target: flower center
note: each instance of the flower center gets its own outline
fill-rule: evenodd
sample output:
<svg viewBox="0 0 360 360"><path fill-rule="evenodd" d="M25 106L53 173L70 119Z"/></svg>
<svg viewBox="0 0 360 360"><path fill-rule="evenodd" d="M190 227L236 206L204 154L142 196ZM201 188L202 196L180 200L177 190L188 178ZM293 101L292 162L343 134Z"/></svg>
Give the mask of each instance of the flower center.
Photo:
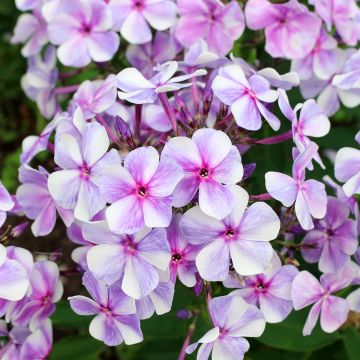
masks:
<svg viewBox="0 0 360 360"><path fill-rule="evenodd" d="M138 188L138 194L143 197L146 195L146 190L144 186L142 186Z"/></svg>
<svg viewBox="0 0 360 360"><path fill-rule="evenodd" d="M85 179L86 179L90 177L91 171L89 167L85 163L80 167L81 177Z"/></svg>
<svg viewBox="0 0 360 360"><path fill-rule="evenodd" d="M139 11L144 9L144 5L143 0L137 0L133 2L133 8Z"/></svg>
<svg viewBox="0 0 360 360"><path fill-rule="evenodd" d="M111 316L112 314L111 309L107 306L101 306L101 311L107 315L107 316Z"/></svg>
<svg viewBox="0 0 360 360"><path fill-rule="evenodd" d="M209 172L208 169L204 168L202 168L199 172L200 177L204 178L208 177Z"/></svg>
<svg viewBox="0 0 360 360"><path fill-rule="evenodd" d="M225 236L229 237L233 237L235 235L235 231L234 230L230 228L231 229L227 229L225 232Z"/></svg>
<svg viewBox="0 0 360 360"><path fill-rule="evenodd" d="M334 231L330 228L327 228L326 230L326 234L330 237L334 235Z"/></svg>
<svg viewBox="0 0 360 360"><path fill-rule="evenodd" d="M122 241L122 245L123 245L126 252L131 255L135 254L137 250L137 244L133 241L132 237L131 237L127 235L125 239Z"/></svg>
<svg viewBox="0 0 360 360"><path fill-rule="evenodd" d="M265 285L261 282L259 282L256 287L257 287L258 290L261 291L265 289Z"/></svg>
<svg viewBox="0 0 360 360"><path fill-rule="evenodd" d="M82 26L82 30L81 28L83 34L87 34L91 33L92 29L92 27L88 24L83 24Z"/></svg>
<svg viewBox="0 0 360 360"><path fill-rule="evenodd" d="M172 255L172 261L177 262L181 260L181 255L182 254L176 253Z"/></svg>

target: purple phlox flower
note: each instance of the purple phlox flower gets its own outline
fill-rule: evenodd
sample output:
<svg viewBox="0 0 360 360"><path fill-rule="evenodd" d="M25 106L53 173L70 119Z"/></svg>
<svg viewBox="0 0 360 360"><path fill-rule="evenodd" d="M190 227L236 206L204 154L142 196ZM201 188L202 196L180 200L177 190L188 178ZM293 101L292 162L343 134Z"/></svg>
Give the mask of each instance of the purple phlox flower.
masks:
<svg viewBox="0 0 360 360"><path fill-rule="evenodd" d="M0 244L0 299L15 301L21 300L25 295L28 289L29 285L29 275L27 271L27 267L21 256L17 257L13 256L11 257L7 255L7 250L4 246ZM25 265L23 265L23 261Z"/></svg>
<svg viewBox="0 0 360 360"><path fill-rule="evenodd" d="M360 234L360 211L358 202L355 195L348 197L345 193L342 186L339 185L328 176L325 176L323 179L324 183L331 187L334 191L335 192L337 197L342 203L346 204L354 215L357 222L358 234Z"/></svg>
<svg viewBox="0 0 360 360"><path fill-rule="evenodd" d="M238 58L230 54L230 59L231 57L232 62L240 66L248 79L252 75L256 74L265 78L273 87L285 90L289 90L300 85L300 80L299 75L293 71L284 74L280 74L273 68L265 68L258 70L241 58Z"/></svg>
<svg viewBox="0 0 360 360"><path fill-rule="evenodd" d="M225 104L230 106L233 115L238 126L248 130L259 130L262 124L261 117L262 115L265 119L274 130L280 129L280 122L278 118L267 109L263 102L268 103L272 103L276 101L278 97L278 93L270 88L270 83L263 77L257 74L253 75L247 80L244 72L240 66L236 64L232 64L220 68L218 74L214 80L212 86L215 95Z"/></svg>
<svg viewBox="0 0 360 360"><path fill-rule="evenodd" d="M256 305L264 315L266 322L273 323L277 323L282 321L289 315L293 308L291 296L291 289L292 281L299 271L292 265L287 265L281 266L281 262L277 255L274 255L272 261L272 266L267 269L263 274L247 277L244 279L244 283L239 290L236 290L230 294L240 295L247 303Z"/></svg>
<svg viewBox="0 0 360 360"><path fill-rule="evenodd" d="M258 30L265 29L266 42L265 49L271 56L276 58L281 57L292 59L304 58L313 49L321 27L321 20L314 14L310 12L305 5L301 4L296 0L291 0L285 3L277 4L273 4L267 0L251 0L247 2L245 9L245 14L248 27L253 30Z"/></svg>
<svg viewBox="0 0 360 360"><path fill-rule="evenodd" d="M120 41L119 37L115 32L111 30L112 24L112 15L110 10L104 1L95 1L75 0L73 1L63 1L61 5L61 11L55 15L48 25L48 33L50 41L54 44L59 46L57 53L60 61L66 66L83 67L89 64L92 60L98 62L110 61L118 49Z"/></svg>
<svg viewBox="0 0 360 360"><path fill-rule="evenodd" d="M166 237L166 233L164 229L157 228L152 230L145 228L141 231L131 235L116 235L109 230L105 221L83 225L83 235L86 240L99 244L90 249L87 254L87 261L90 271L98 278L110 284L120 281L122 290L128 295L136 299L150 294L157 286L160 280L158 270L167 271L170 259L170 249Z"/></svg>
<svg viewBox="0 0 360 360"><path fill-rule="evenodd" d="M42 0L15 0L15 4L18 9L22 11L25 11L32 10L41 6L42 2Z"/></svg>
<svg viewBox="0 0 360 360"><path fill-rule="evenodd" d="M358 41L358 25L356 21L356 15L358 14L359 10L358 6L355 0L313 0L317 14L323 19L329 32L330 32L333 25L340 36L345 43L350 46L355 46Z"/></svg>
<svg viewBox="0 0 360 360"><path fill-rule="evenodd" d="M170 157L162 155L161 159L156 149L152 147L143 147L134 150L128 153L124 161L124 166L112 167L108 167L103 170L100 180L100 188L103 195L108 202L112 204L106 211L106 217L111 231L121 234L126 233L133 233L141 230L144 226L151 227L166 227L170 224L172 213L173 194L177 185L183 177L183 172L179 165Z"/></svg>
<svg viewBox="0 0 360 360"><path fill-rule="evenodd" d="M297 72L302 80L306 80L313 76L313 72L319 79L326 80L331 78L335 73L337 69L337 57L335 49L337 48L337 41L332 37L322 28L315 45L311 52L303 58L293 60L291 66L292 71Z"/></svg>
<svg viewBox="0 0 360 360"><path fill-rule="evenodd" d="M350 310L357 312L360 312L360 288L358 288L347 296L346 300L347 300L350 306ZM351 283L351 285L360 285L360 265L359 267L360 261L360 248L358 248L354 255L356 262L351 262L350 265L352 265L355 272L355 277Z"/></svg>
<svg viewBox="0 0 360 360"><path fill-rule="evenodd" d="M284 115L292 122L292 128L293 140L300 154L303 152L311 142L309 137L314 137L316 138L325 136L329 133L331 124L328 118L321 107L312 99L306 101L302 104L295 105L294 111L290 106L288 98L284 90L279 90L279 106ZM318 153L314 154L314 159L323 169L325 167ZM308 166L309 170L313 169L312 162ZM300 112L298 117L299 110Z"/></svg>
<svg viewBox="0 0 360 360"><path fill-rule="evenodd" d="M7 324L4 320L0 320L0 337L7 337L8 339L5 345L0 348L0 356L2 360L20 360L20 353L21 347L27 338L31 333L29 329L21 327L13 327L9 332Z"/></svg>
<svg viewBox="0 0 360 360"><path fill-rule="evenodd" d="M20 355L20 359L22 360L47 359L52 349L53 340L52 325L50 319L46 319L42 325L26 338L24 342L21 347Z"/></svg>
<svg viewBox="0 0 360 360"><path fill-rule="evenodd" d="M153 68L157 65L174 59L177 53L175 41L172 35L164 32L159 31L155 35L153 40L141 45L129 45L126 51L126 57L130 64L140 71L146 78L150 78L156 74Z"/></svg>
<svg viewBox="0 0 360 360"><path fill-rule="evenodd" d="M349 267L345 266L339 273L323 274L320 278L320 282L311 274L307 271L302 271L297 275L293 281L291 293L294 309L299 310L313 304L303 329L303 336L310 335L320 315L320 324L323 331L330 333L335 331L346 321L349 310L349 304L345 299L331 295L349 285L354 276L353 270Z"/></svg>
<svg viewBox="0 0 360 360"><path fill-rule="evenodd" d="M20 158L22 164L27 164L39 153L46 150L48 146L50 136L60 122L62 122L64 118L67 118L67 113L58 113L53 120L46 125L46 126L38 136L32 135L28 136L23 140L22 145L22 152Z"/></svg>
<svg viewBox="0 0 360 360"><path fill-rule="evenodd" d="M178 71L178 63L175 61L170 61L158 67L158 73L148 81L136 68L128 68L121 71L117 76L118 89L122 90L118 92L119 98L136 104L154 103L160 93L176 91L186 87L191 86L191 83L184 83L182 82L197 76L202 76L206 74L206 70L199 69L192 73L173 77L173 75Z"/></svg>
<svg viewBox="0 0 360 360"><path fill-rule="evenodd" d="M82 230L82 223L76 220L66 229L68 239L74 243L81 246L74 249L71 254L71 257L74 262L81 266L86 272L88 269L86 257L87 253L91 248L97 244L87 240L83 237Z"/></svg>
<svg viewBox="0 0 360 360"><path fill-rule="evenodd" d="M174 214L171 222L169 226L166 230L171 252L170 271L170 279L174 284L178 275L180 281L187 287L191 287L195 286L197 269L195 263L196 256L201 247L190 244L181 233L179 224L182 217L180 214Z"/></svg>
<svg viewBox="0 0 360 360"><path fill-rule="evenodd" d="M336 49L337 61L337 67L335 75L327 81L319 79L315 76L312 77L305 81L301 82L300 89L303 97L307 99L317 97L317 102L323 109L326 115L330 116L336 113L340 107L340 101L345 107L354 108L360 104L360 89L357 83L359 82L360 71L357 71L359 67L358 59L360 58L353 49L349 49L345 50L338 48Z"/></svg>
<svg viewBox="0 0 360 360"><path fill-rule="evenodd" d="M167 132L171 130L172 126L166 113L165 112L163 107L159 104L144 104L143 109L143 113L144 115L142 120L143 124L154 130L158 132ZM170 104L172 107L173 101L171 98Z"/></svg>
<svg viewBox="0 0 360 360"><path fill-rule="evenodd" d="M229 137L221 131L212 129L199 129L193 134L192 139L185 137L175 137L169 140L165 145L162 154L171 157L181 166L185 173L184 177L175 189L173 205L176 207L181 207L187 205L194 197L199 189L199 206L204 213L218 219L222 219L230 213L235 205L235 201L231 192L229 186L237 183L242 180L243 172L243 168L240 154L237 148L233 146Z"/></svg>
<svg viewBox="0 0 360 360"><path fill-rule="evenodd" d="M326 215L327 198L324 184L315 180L305 180L305 172L306 168L309 164L318 150L318 146L311 141L308 147L302 153L298 155L294 162L292 170L292 177L278 172L266 172L265 177L266 189L273 198L281 202L284 206L289 207L295 203L295 213L300 224L304 230L311 230L314 226L312 216L317 219L321 219Z"/></svg>
<svg viewBox="0 0 360 360"><path fill-rule="evenodd" d="M4 224L7 216L7 212L13 209L15 205L15 203L12 198L11 196L0 180L0 227Z"/></svg>
<svg viewBox="0 0 360 360"><path fill-rule="evenodd" d="M325 273L332 273L337 272L350 261L350 256L354 254L358 247L357 230L357 222L349 218L350 210L346 205L339 200L333 197L328 197L327 211L324 219L320 220L315 223L315 229L307 233L302 242L301 252L304 258L307 262L314 263L318 262L319 270Z"/></svg>
<svg viewBox="0 0 360 360"><path fill-rule="evenodd" d="M240 6L237 1L231 1L225 4L217 0L199 0L195 1L187 0L178 0L178 10L180 17L175 28L175 34L177 39L183 46L188 48L202 38L209 44L209 49L221 55L226 55L232 49L234 41L241 36L245 28L244 16Z"/></svg>
<svg viewBox="0 0 360 360"><path fill-rule="evenodd" d="M53 262L45 260L40 260L34 264L34 266L30 275L30 286L27 297L24 300L20 307L16 308L10 315L11 322L18 326L24 326L28 325L30 330L33 331L43 325L47 318L49 318L54 312L56 308L55 303L61 299L63 292L63 286L60 277L58 266Z"/></svg>
<svg viewBox="0 0 360 360"><path fill-rule="evenodd" d="M343 188L345 194L349 197L355 194L360 194L360 150L354 148L348 147L344 147L339 150L336 156L335 161L335 176L337 180L344 183Z"/></svg>
<svg viewBox="0 0 360 360"><path fill-rule="evenodd" d="M44 45L48 42L47 29L47 24L42 16L40 11L34 10L32 14L28 13L20 15L18 19L15 27L13 36L11 38L11 43L16 44L22 43L26 45L21 49L21 54L25 57L33 56L39 53Z"/></svg>
<svg viewBox="0 0 360 360"><path fill-rule="evenodd" d="M345 90L356 89L360 90L360 51L354 52L349 51L350 55L345 62L340 74L336 74L333 79L332 84L340 89Z"/></svg>
<svg viewBox="0 0 360 360"><path fill-rule="evenodd" d="M116 83L115 79L115 75L110 75L104 80L99 80L91 81L87 80L82 83L76 92L73 97L72 103L75 107L78 106L82 109L85 119L90 119L94 117L98 114L105 112L109 109L115 104L117 96Z"/></svg>
<svg viewBox="0 0 360 360"><path fill-rule="evenodd" d="M41 167L37 170L33 169L25 164L19 168L19 179L22 185L18 186L16 197L24 212L27 217L33 220L35 220L31 227L34 236L44 236L51 233L55 225L57 212L60 213L59 214L67 227L72 223L74 219L72 210L62 208L55 203L48 190L48 173L45 169Z"/></svg>
<svg viewBox="0 0 360 360"><path fill-rule="evenodd" d="M167 313L171 310L174 294L174 286L175 284L171 281L167 282L160 282L154 290L148 295L143 297L135 302L137 315L139 318L141 320L150 318L155 312L157 315L161 315Z"/></svg>
<svg viewBox="0 0 360 360"><path fill-rule="evenodd" d="M230 214L221 221L215 219L203 213L198 205L184 213L180 223L182 234L191 244L203 246L196 257L196 266L202 278L209 281L224 281L229 274L230 260L238 275L252 275L262 273L269 264L273 255L273 250L269 241L277 237L280 227L280 220L270 206L262 202L253 203L247 210L249 196L246 191L238 186L233 186L231 190L232 196L235 201L235 206Z"/></svg>
<svg viewBox="0 0 360 360"><path fill-rule="evenodd" d="M197 359L202 360L208 360L212 351L212 359L233 359L242 360L244 357L244 353L248 351L250 346L248 342L244 337L260 337L265 328L265 320L261 312L254 305L246 303L240 296L234 295L229 295L211 299L208 304L209 312L214 328L209 331L195 343L189 346L186 350L187 353L191 353L201 344L197 355Z"/></svg>
<svg viewBox="0 0 360 360"><path fill-rule="evenodd" d="M109 146L109 139L106 131L104 127L97 123L88 123L83 126L82 133L82 137L80 141L73 136L68 134L63 134L55 140L55 153L54 162L63 169L50 174L48 180L48 186L50 194L58 205L66 209L74 209L74 216L79 220L87 221L105 207L106 202L98 187L98 182L101 177L104 170L111 165L121 167L120 159L116 150L106 152Z"/></svg>
<svg viewBox="0 0 360 360"><path fill-rule="evenodd" d="M94 338L104 342L107 346L116 346L124 342L129 345L141 342L143 338L140 326L140 322L136 314L135 301L124 294L120 287L116 285L108 286L102 281L95 279L90 272L86 272L83 277L83 284L93 299L83 296L73 296L69 298L70 304L74 312L80 315L97 315L90 323L89 332Z"/></svg>
<svg viewBox="0 0 360 360"><path fill-rule="evenodd" d="M176 10L177 6L173 0L113 0L108 4L113 14L113 29L120 31L121 35L131 44L143 44L151 41L152 37L151 27L159 31L163 31L168 29L176 22Z"/></svg>
<svg viewBox="0 0 360 360"><path fill-rule="evenodd" d="M35 101L42 115L47 118L51 118L55 114L57 107L56 97L54 91L58 75L58 71L56 67L56 51L54 47L48 47L45 52L43 59L40 54L39 54L28 59L28 68L26 73L21 80L21 86L25 93L31 100Z"/></svg>

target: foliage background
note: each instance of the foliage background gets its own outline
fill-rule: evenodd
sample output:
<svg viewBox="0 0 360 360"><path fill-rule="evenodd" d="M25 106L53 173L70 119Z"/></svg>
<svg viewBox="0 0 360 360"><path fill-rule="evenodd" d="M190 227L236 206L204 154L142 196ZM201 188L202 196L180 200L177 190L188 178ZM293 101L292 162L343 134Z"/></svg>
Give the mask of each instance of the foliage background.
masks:
<svg viewBox="0 0 360 360"><path fill-rule="evenodd" d="M65 359L89 360L102 359L137 360L176 360L192 319L182 321L176 317L176 311L185 308L200 312L196 322L196 328L193 341L210 328L210 322L203 307L204 299L202 295L198 298L188 289L180 284L177 288L172 312L160 317L156 316L141 323L145 339L142 344L129 347L108 348L88 335L88 327L90 319L73 314L65 300L61 301L53 318L55 345L51 356L52 360ZM9 39L19 14L14 5L14 0L1 0L0 5L0 178L11 192L15 193L17 185L17 172L22 139L27 135L39 133L46 122L40 115L35 105L25 97L20 86L20 79L26 70L26 61L20 56L20 47L11 45ZM326 359L331 360L360 360L360 316L351 313L347 324L334 334L325 334L318 326L310 337L302 337L301 332L309 309L294 313L282 324L267 325L264 335L259 339L251 340L251 349L246 356L246 360L287 360L291 359L304 360ZM48 255L56 252L60 254L59 261L64 274L65 291L64 298L84 291L80 285L80 275L74 271L70 256L73 246L67 238L64 229L60 223L49 237L35 239L28 230L20 239L14 240L14 245L24 246L39 256ZM269 170L289 172L291 167L291 144L257 146L244 156L244 163L256 162L257 168L247 185L247 190L253 194L264 192L264 173ZM337 149L344 146L356 146L354 136L360 127L360 109L349 110L341 109L332 119L332 129L329 135L323 138L318 142L322 149ZM255 38L253 32L247 31L234 47L234 55L243 57L252 63L257 57L262 65L274 66L281 71L287 71L290 63L271 59L263 50L263 37ZM303 100L295 89L289 97L293 105ZM125 59L118 57L112 64L115 71L120 71ZM95 77L101 73L102 69L90 69L84 76ZM273 135L271 129L264 127L261 133L255 135L262 137ZM314 177L320 179L326 173L318 168L313 173ZM221 295L221 287L215 283L213 290L215 296ZM331 162L325 159L328 173L332 176L333 172ZM281 131L291 128L285 119ZM46 162L51 161L46 155L38 158ZM295 259L301 263L301 255L295 254ZM22 220L11 219L14 224Z"/></svg>

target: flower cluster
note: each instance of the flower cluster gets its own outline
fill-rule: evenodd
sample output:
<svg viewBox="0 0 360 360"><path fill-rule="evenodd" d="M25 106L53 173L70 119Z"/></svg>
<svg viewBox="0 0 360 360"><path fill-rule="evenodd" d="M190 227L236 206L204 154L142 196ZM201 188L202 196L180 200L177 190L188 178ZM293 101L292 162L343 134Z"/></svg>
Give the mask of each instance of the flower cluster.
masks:
<svg viewBox="0 0 360 360"><path fill-rule="evenodd" d="M245 337L260 337L267 323L282 322L291 312L313 304L304 328L304 335L310 335L320 314L320 325L325 332L333 332L345 322L350 310L360 311L360 293L357 289L345 299L335 293L359 281L358 242L360 218L356 195L360 193L360 150L354 146L338 150L333 171L341 186L328 176L321 182L312 170L325 167L316 139L329 134L330 118L341 106L354 107L360 104L360 54L355 47L360 37L359 10L355 0L311 1L308 7L294 0L276 5L267 0L248 0L244 9L234 0L224 3L217 0L16 0L17 7L25 13L20 16L11 41L24 44L22 55L28 59L28 69L22 80L22 88L49 122L39 135L25 138L22 145L19 187L12 197L0 182L0 226L10 216L25 216L32 221L31 230L35 238L51 234L58 218L66 226L68 238L78 246L71 254L90 297L76 295L69 298L71 308L79 315L94 316L89 329L90 334L107 345L134 344L144 340L139 321L171 311L177 278L184 286L194 289L194 296L204 296L213 327L194 344L182 349L179 359L183 359L200 344L198 359L235 359L242 359L249 346ZM2 359L46 358L52 346L51 316L63 291L58 268L54 262L42 259L35 262L26 250L0 244L0 308L6 322L0 323L7 341L0 351ZM253 149L288 141L294 148L283 160L293 169L287 174L274 170L269 163L264 179L266 194L253 194L252 180L255 167L250 161ZM265 34L265 50L271 57L291 60L291 71L284 73L229 53L246 28ZM297 249L305 262L317 264L321 274L320 280L306 270L302 270L294 257ZM291 105L291 90L298 86L306 101ZM131 67L119 66L120 41L126 47L125 56ZM35 167L37 155L45 151L52 160ZM0 241L7 244L13 237L3 226ZM258 138L262 129L281 132L270 137ZM84 73L87 80L74 85L72 78ZM221 296L214 297L214 286L220 286ZM86 69L99 70L87 77Z"/></svg>

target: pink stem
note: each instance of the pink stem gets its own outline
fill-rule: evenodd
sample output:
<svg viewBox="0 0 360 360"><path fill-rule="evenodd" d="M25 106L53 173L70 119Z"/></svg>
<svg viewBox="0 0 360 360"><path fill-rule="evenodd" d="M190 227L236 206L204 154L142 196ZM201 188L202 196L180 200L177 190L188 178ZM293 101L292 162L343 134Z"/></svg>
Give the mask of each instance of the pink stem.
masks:
<svg viewBox="0 0 360 360"><path fill-rule="evenodd" d="M55 88L54 93L56 94L54 95L59 95L71 93L77 91L77 90L79 87L79 85L77 84L75 85L66 86Z"/></svg>
<svg viewBox="0 0 360 360"><path fill-rule="evenodd" d="M274 136L262 139L249 139L250 141L250 143L261 144L275 144L283 142L288 140L292 138L292 130L287 131L279 135Z"/></svg>
<svg viewBox="0 0 360 360"><path fill-rule="evenodd" d="M271 195L267 193L262 193L264 194L255 195L251 195L250 198L251 201L261 201L272 200L272 199Z"/></svg>
<svg viewBox="0 0 360 360"><path fill-rule="evenodd" d="M174 114L168 99L166 93L158 93L159 99L170 122L173 128L176 135L179 135L177 126L177 122Z"/></svg>
<svg viewBox="0 0 360 360"><path fill-rule="evenodd" d="M138 140L140 137L141 120L142 114L142 105L140 104L136 104L135 107L135 135Z"/></svg>
<svg viewBox="0 0 360 360"><path fill-rule="evenodd" d="M195 325L196 319L198 318L195 318L193 322L190 325L188 329L188 332L183 344L179 355L178 360L184 360L186 356L186 348L189 346L191 338L195 331L196 326Z"/></svg>

